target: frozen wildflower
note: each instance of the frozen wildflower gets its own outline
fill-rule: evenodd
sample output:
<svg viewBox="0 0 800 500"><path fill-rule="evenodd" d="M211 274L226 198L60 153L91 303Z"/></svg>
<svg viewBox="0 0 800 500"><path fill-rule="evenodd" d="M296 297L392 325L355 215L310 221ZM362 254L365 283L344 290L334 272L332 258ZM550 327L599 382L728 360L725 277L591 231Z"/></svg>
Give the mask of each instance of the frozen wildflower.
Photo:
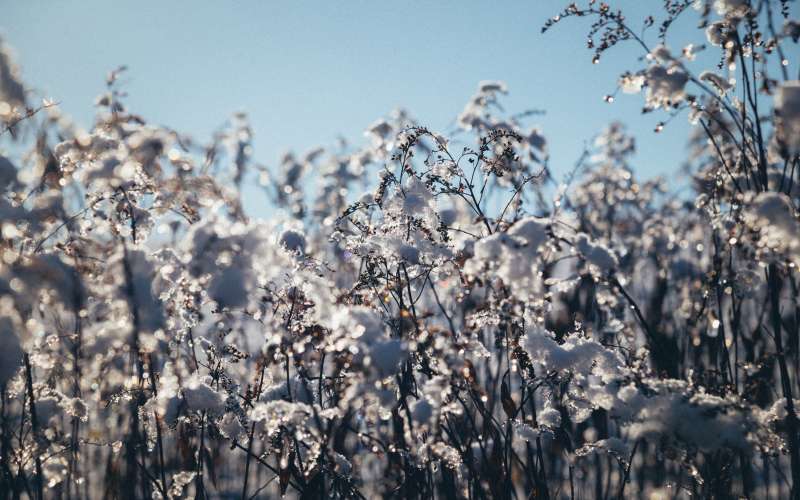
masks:
<svg viewBox="0 0 800 500"><path fill-rule="evenodd" d="M627 466L630 455L630 448L627 443L621 439L612 436L612 438L604 439L586 444L579 449L575 451L576 456L582 457L592 453L603 451L614 457L621 463Z"/></svg>
<svg viewBox="0 0 800 500"><path fill-rule="evenodd" d="M379 314L365 307L354 307L350 308L343 308L338 311L332 319L332 328L346 334L353 339L365 338L368 342L384 336L386 328Z"/></svg>
<svg viewBox="0 0 800 500"><path fill-rule="evenodd" d="M796 44L800 38L800 21L793 19L787 19L784 24L782 32L784 36L791 38Z"/></svg>
<svg viewBox="0 0 800 500"><path fill-rule="evenodd" d="M708 41L712 46L723 47L730 40L732 27L727 22L721 21L717 21L708 25L705 32Z"/></svg>
<svg viewBox="0 0 800 500"><path fill-rule="evenodd" d="M533 329L528 333L526 339L528 351L532 354L532 358L547 370L568 371L578 374L589 374L594 373L604 380L612 381L624 373L624 363L618 354L595 341L587 339L578 333L570 335L560 344L547 332Z"/></svg>
<svg viewBox="0 0 800 500"><path fill-rule="evenodd" d="M634 94L640 92L646 81L644 75L638 74L625 73L620 78L618 84L625 94Z"/></svg>
<svg viewBox="0 0 800 500"><path fill-rule="evenodd" d="M596 268L600 273L605 274L615 269L618 262L616 257L612 251L603 244L591 241L588 236L584 234L579 234L575 241L575 247L581 254L585 258L587 262Z"/></svg>
<svg viewBox="0 0 800 500"><path fill-rule="evenodd" d="M665 182L637 178L633 165L636 142L617 122L598 135L574 171L560 182L548 167L549 140L525 121L536 111L501 116L505 83L482 81L457 120L458 136L448 137L418 126L401 110L371 124L364 147L348 144L283 155L275 172L255 164L251 129L241 114L205 145L167 128L150 126L126 109L113 72L93 130L75 131L54 114L32 120L36 144L18 158L14 148L0 156L0 348L3 430L14 439L3 443L0 463L15 463L12 483L84 496L123 486L157 499L187 496L305 497L468 496L498 498L601 489L624 498L658 492L646 472L659 469L658 486L679 480L691 494L712 497L749 492L752 497L789 495L791 406L773 390L797 384L776 365L798 361L790 330L796 324L795 280L800 253L796 151L796 81L778 82L772 54L787 52L797 30L787 21L782 35L738 1L706 1L702 19L725 16L708 27L708 38L725 56L716 72L698 70L699 96L688 95L689 63L701 47L694 39L679 53L657 45L637 72L622 74L617 83L625 94L646 90L646 112L659 108L672 116L689 107L690 118L705 125L692 131L693 194L663 197ZM631 38L623 12L599 2L587 12L572 4L560 16L598 16L590 41L597 56ZM277 211L268 221L251 220L242 208L242 187L255 172ZM733 58L739 51L764 72L753 77L761 95L775 94L774 112L732 94L736 76L753 68ZM770 480L742 481L764 456L770 457ZM670 4L665 31L682 7ZM578 460L598 452L615 460ZM32 369L19 370L24 351ZM741 46L731 42L742 27ZM752 132L761 122L765 138Z"/></svg>
<svg viewBox="0 0 800 500"><path fill-rule="evenodd" d="M760 414L760 418L763 423L767 425L773 425L784 422L788 415L787 405L788 401L786 398L777 398L768 409ZM794 398L793 403L795 408L800 407L800 400Z"/></svg>
<svg viewBox="0 0 800 500"><path fill-rule="evenodd" d="M245 429L242 425L238 417L232 413L226 413L218 424L220 432L224 437L233 441L238 441L245 433Z"/></svg>
<svg viewBox="0 0 800 500"><path fill-rule="evenodd" d="M551 407L546 407L537 415L540 425L553 429L559 428L561 424L561 416L560 412L556 409Z"/></svg>
<svg viewBox="0 0 800 500"><path fill-rule="evenodd" d="M686 60L691 62L695 60L697 55L698 47L691 43L687 45L682 49L682 55Z"/></svg>
<svg viewBox="0 0 800 500"><path fill-rule="evenodd" d="M369 158L382 159L387 158L390 152L394 149L397 144L402 143L402 131L413 124L413 120L405 110L401 109L394 109L387 117L378 119L371 125L367 129L363 134L371 140L371 148L367 151L362 153L361 159Z"/></svg>
<svg viewBox="0 0 800 500"><path fill-rule="evenodd" d="M541 436L540 430L536 429L529 425L525 423L518 421L514 421L513 425L515 433L519 438L527 442L531 443L535 443L537 439Z"/></svg>
<svg viewBox="0 0 800 500"><path fill-rule="evenodd" d="M49 425L51 420L61 414L62 409L59 398L55 395L51 394L36 399L35 406L37 419L41 425Z"/></svg>
<svg viewBox="0 0 800 500"><path fill-rule="evenodd" d="M20 277L27 287L29 293L35 293L47 290L63 304L73 308L79 306L84 292L82 284L76 280L76 272L74 268L63 261L60 256L53 254L42 254L27 260L20 273Z"/></svg>
<svg viewBox="0 0 800 500"><path fill-rule="evenodd" d="M775 95L775 109L777 126L778 140L781 145L788 150L789 154L797 154L800 150L800 81L794 80L782 83Z"/></svg>
<svg viewBox="0 0 800 500"><path fill-rule="evenodd" d="M534 267L541 248L549 238L548 228L550 224L546 220L534 217L527 217L515 223L505 232L498 232L485 237L474 243L472 251L472 257L465 267L465 271L469 274L479 277L483 276L484 269L491 269L492 275L499 278L505 283L521 293L525 290L528 294L534 290L531 286L538 280Z"/></svg>
<svg viewBox="0 0 800 500"><path fill-rule="evenodd" d="M375 122L366 130L365 135L371 138L377 149L383 149L390 150L393 144L391 140L398 131L385 119L380 119Z"/></svg>
<svg viewBox="0 0 800 500"><path fill-rule="evenodd" d="M207 411L211 413L220 413L224 407L225 403L225 396L211 387L210 380L196 377L183 386L182 391L184 398L189 409L195 411Z"/></svg>
<svg viewBox="0 0 800 500"><path fill-rule="evenodd" d="M527 144L532 148L540 152L545 153L547 152L547 141L541 130L537 128L531 128L526 137Z"/></svg>
<svg viewBox="0 0 800 500"><path fill-rule="evenodd" d="M461 462L461 457L457 450L454 447L440 441L431 444L429 448L432 456L441 461L442 465L450 469L456 469Z"/></svg>
<svg viewBox="0 0 800 500"><path fill-rule="evenodd" d="M488 116L489 108L496 102L498 93L503 94L507 92L507 88L505 83L496 81L484 81L479 84L477 93L473 95L458 118L458 122L461 127L468 130L475 129L489 129L493 126L493 122Z"/></svg>
<svg viewBox="0 0 800 500"><path fill-rule="evenodd" d="M239 308L248 306L255 307L256 287L270 284L276 286L291 284L290 271L296 267L291 250L281 242L274 226L265 222L226 224L218 214L213 214L194 226L184 242L182 260L186 263L191 274L200 282L207 283L209 298L213 299L220 307ZM292 243L300 244L296 237Z"/></svg>
<svg viewBox="0 0 800 500"><path fill-rule="evenodd" d="M55 457L45 462L43 472L47 487L52 488L56 487L64 481L67 477L69 468L67 459L64 457Z"/></svg>
<svg viewBox="0 0 800 500"><path fill-rule="evenodd" d="M196 471L183 471L172 475L172 482L169 491L170 498L180 498L183 494L186 487L195 479Z"/></svg>
<svg viewBox="0 0 800 500"><path fill-rule="evenodd" d="M263 392L259 400L264 402L282 400L293 400L309 404L313 403L314 399L314 394L310 392L308 388L299 377L293 377L289 384L285 381L275 383L267 387Z"/></svg>
<svg viewBox="0 0 800 500"><path fill-rule="evenodd" d="M114 262L124 278L120 283L118 291L122 299L128 302L132 316L137 319L133 326L138 328L143 332L154 332L162 328L164 324L164 319L162 305L154 288L155 267L153 263L143 250L123 250L115 256Z"/></svg>
<svg viewBox="0 0 800 500"><path fill-rule="evenodd" d="M14 116L14 112L24 108L26 100L25 93L25 89L21 80L19 67L17 67L12 58L9 47L0 38L0 121L3 121Z"/></svg>
<svg viewBox="0 0 800 500"><path fill-rule="evenodd" d="M163 419L170 426L174 425L178 416L182 402L179 393L178 377L175 375L172 363L166 363L164 367L159 381L157 398L151 400L151 411L154 411L158 417Z"/></svg>
<svg viewBox="0 0 800 500"><path fill-rule="evenodd" d="M717 90L720 95L724 95L727 91L731 89L733 86L730 81L710 71L705 71L700 74L700 80L708 82Z"/></svg>
<svg viewBox="0 0 800 500"><path fill-rule="evenodd" d="M467 273L476 276L481 276L484 268L488 267L495 270L497 276L506 281L512 282L512 277L520 278L531 275L531 261L519 257L518 252L518 243L511 237L505 233L498 233L485 237L474 243L473 254L465 269Z"/></svg>
<svg viewBox="0 0 800 500"><path fill-rule="evenodd" d="M662 44L660 44L651 51L649 55L651 59L656 61L661 64L667 64L673 61L674 59L668 47Z"/></svg>
<svg viewBox="0 0 800 500"><path fill-rule="evenodd" d="M660 64L651 65L645 72L645 78L647 86L646 102L648 107L655 108L668 108L681 102L685 97L685 86L689 79L688 75L679 64L673 63L665 67Z"/></svg>
<svg viewBox="0 0 800 500"><path fill-rule="evenodd" d="M415 177L411 177L407 180L403 190L403 195L396 198L402 204L401 213L409 215L427 215L435 209L433 194L425 184Z"/></svg>
<svg viewBox="0 0 800 500"><path fill-rule="evenodd" d="M379 314L364 307L353 307L346 309L340 309L335 315L332 321L332 327L334 331L343 336L339 344L343 347L345 343L355 341L355 345L349 349L356 354L356 358L373 371L380 378L396 373L400 364L407 356L407 348L405 342L399 339L389 337L388 332Z"/></svg>
<svg viewBox="0 0 800 500"><path fill-rule="evenodd" d="M789 197L782 193L766 192L756 196L746 213L745 218L750 227L757 231L759 246L766 250L772 250L778 252L784 252L797 262L800 257L800 225Z"/></svg>
<svg viewBox="0 0 800 500"><path fill-rule="evenodd" d="M311 414L310 408L306 405L302 403L295 403L279 400L266 403L259 403L251 410L250 415L251 420L262 423L265 431L269 434L273 434L278 431L281 427L286 427L294 429L301 428Z"/></svg>
<svg viewBox="0 0 800 500"><path fill-rule="evenodd" d="M478 85L478 92L481 93L495 93L495 92L504 94L508 92L507 86L504 82L500 81L481 81Z"/></svg>
<svg viewBox="0 0 800 500"><path fill-rule="evenodd" d="M539 251L540 247L547 241L549 233L548 231L549 225L548 221L540 218L532 217L527 217L518 221L510 227L506 234L516 239L516 241L532 255Z"/></svg>
<svg viewBox="0 0 800 500"><path fill-rule="evenodd" d="M730 18L743 18L750 10L750 0L715 0L714 5L717 14Z"/></svg>
<svg viewBox="0 0 800 500"><path fill-rule="evenodd" d="M629 428L631 439L666 439L705 451L712 451L724 448L730 448L746 451L752 450L754 444L752 439L761 429L757 416L745 408L740 406L735 398L724 398L702 393L693 393L683 381L653 381L649 388L655 393L640 400L641 404L634 412L633 421Z"/></svg>
<svg viewBox="0 0 800 500"><path fill-rule="evenodd" d="M68 415L77 418L85 422L88 418L89 411L87 403L77 396L73 398L64 398L61 402L62 410Z"/></svg>

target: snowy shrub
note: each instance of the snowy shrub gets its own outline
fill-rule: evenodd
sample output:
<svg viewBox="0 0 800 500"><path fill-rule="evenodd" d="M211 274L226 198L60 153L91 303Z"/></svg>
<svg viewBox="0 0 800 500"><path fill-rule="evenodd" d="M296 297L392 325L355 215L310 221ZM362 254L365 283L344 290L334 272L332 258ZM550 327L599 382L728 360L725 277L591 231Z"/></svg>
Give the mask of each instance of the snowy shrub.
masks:
<svg viewBox="0 0 800 500"><path fill-rule="evenodd" d="M595 64L618 44L630 44L642 56L615 82L628 99L640 99L645 112L666 115L657 132L683 113L692 125L687 161L690 188L676 193L665 179L641 180L634 169L635 138L618 122L601 131L563 180L552 175L550 154L545 132L530 122L535 113L508 114L502 104L511 90L501 81L482 81L447 133L430 130L399 109L367 126L363 143L287 154L273 167L256 164L247 116L239 112L207 144L148 122L127 109L118 69L110 74L91 130L79 130L50 102L36 108L6 45L0 45L0 142L21 153L0 155L0 498L471 498L797 498L800 493L800 448L798 418L800 215L800 85L793 75L799 29L786 1L668 1L640 27L613 6L593 0L568 6L543 29L573 17L590 19L588 42ZM242 210L242 186L257 178L275 216L263 222ZM687 17L700 22L695 38L677 50L669 26Z"/></svg>

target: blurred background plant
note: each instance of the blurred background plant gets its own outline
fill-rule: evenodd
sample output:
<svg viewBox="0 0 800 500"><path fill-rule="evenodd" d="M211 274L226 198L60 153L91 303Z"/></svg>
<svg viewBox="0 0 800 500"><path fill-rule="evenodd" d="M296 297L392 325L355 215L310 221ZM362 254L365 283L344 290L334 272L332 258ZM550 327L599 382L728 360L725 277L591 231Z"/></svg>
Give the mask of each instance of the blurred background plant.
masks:
<svg viewBox="0 0 800 500"><path fill-rule="evenodd" d="M367 141L286 154L274 167L257 163L248 115L238 112L206 142L149 121L129 109L124 66L108 74L90 131L74 125L51 100L36 104L5 45L0 52L0 140L9 153L0 158L0 339L0 498L258 498L262 497L625 498L797 498L800 494L797 403L800 348L797 267L800 262L800 86L796 58L800 26L788 1L666 1L643 19L630 18L613 5L592 1L569 5L543 24L547 32L574 18L588 23L589 59L598 64L626 44L640 52L616 83L624 93L642 94L644 111L660 117L656 133L686 118L692 126L685 168L693 183L680 193L663 179L641 180L633 162L637 143L622 123L610 123L574 160L566 175L556 175L546 132L534 124L538 111L507 112L508 86L500 81L481 81L448 133L433 131L399 108L366 129ZM244 208L243 191L257 177L275 217L255 219ZM694 37L666 46L667 32L684 15L699 21Z"/></svg>

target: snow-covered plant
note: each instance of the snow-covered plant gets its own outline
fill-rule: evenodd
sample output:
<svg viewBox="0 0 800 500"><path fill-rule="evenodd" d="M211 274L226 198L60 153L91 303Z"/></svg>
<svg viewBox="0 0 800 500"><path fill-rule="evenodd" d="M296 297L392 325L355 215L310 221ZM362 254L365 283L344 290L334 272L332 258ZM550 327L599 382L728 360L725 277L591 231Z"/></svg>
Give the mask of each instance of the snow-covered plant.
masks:
<svg viewBox="0 0 800 500"><path fill-rule="evenodd" d="M612 5L593 1L570 5L544 27L572 17L590 18L589 45L596 64L621 42L637 46L642 56L616 82L624 94L640 94L645 112L663 115L656 132L684 112L692 128L686 165L690 185L680 192L666 179L643 180L636 172L635 137L618 121L601 131L562 180L554 176L545 133L530 122L539 112L507 113L503 102L512 90L500 81L482 81L448 132L429 129L398 109L368 126L362 139L285 155L274 165L259 164L246 114L237 112L206 143L151 122L127 109L120 68L109 75L92 128L81 130L48 101L37 107L6 46L0 45L0 145L8 147L0 163L0 498L427 498L732 498L797 498L800 493L800 425L797 414L800 356L798 278L800 259L800 87L793 75L800 29L788 1L666 0L663 12L644 19L642 29ZM253 181L260 183L273 218L258 221L243 210L242 192ZM669 26L687 20L700 21L696 38L678 47Z"/></svg>

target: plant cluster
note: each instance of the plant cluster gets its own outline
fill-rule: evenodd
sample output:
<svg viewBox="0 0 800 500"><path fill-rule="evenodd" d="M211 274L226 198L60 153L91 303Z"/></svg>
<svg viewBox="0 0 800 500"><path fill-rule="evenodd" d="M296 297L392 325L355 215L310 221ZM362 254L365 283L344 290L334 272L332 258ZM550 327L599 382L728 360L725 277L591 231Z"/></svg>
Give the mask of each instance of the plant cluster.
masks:
<svg viewBox="0 0 800 500"><path fill-rule="evenodd" d="M693 125L690 146L691 193L674 193L664 180L638 180L633 165L635 139L617 122L602 131L563 180L553 176L545 134L528 123L536 112L509 115L501 105L508 90L503 82L483 81L446 135L427 129L401 109L369 126L363 146L346 144L287 155L272 169L256 162L246 114L236 114L205 144L130 112L120 80L124 67L109 74L91 131L81 130L50 101L35 107L6 48L0 49L0 142L18 155L0 156L0 498L343 498L797 498L800 494L800 293L800 81L792 73L800 29L787 0L670 0L637 31L621 11L593 0L570 6L546 23L545 31L569 18L591 19L588 43L595 63L621 42L639 45L639 67L619 76L618 89L644 95L644 111L667 115L657 130L682 113ZM257 177L277 216L265 221L253 219L242 210L242 187ZM698 18L705 42L667 47L669 28L689 15ZM696 71L701 49L714 51L714 68Z"/></svg>

